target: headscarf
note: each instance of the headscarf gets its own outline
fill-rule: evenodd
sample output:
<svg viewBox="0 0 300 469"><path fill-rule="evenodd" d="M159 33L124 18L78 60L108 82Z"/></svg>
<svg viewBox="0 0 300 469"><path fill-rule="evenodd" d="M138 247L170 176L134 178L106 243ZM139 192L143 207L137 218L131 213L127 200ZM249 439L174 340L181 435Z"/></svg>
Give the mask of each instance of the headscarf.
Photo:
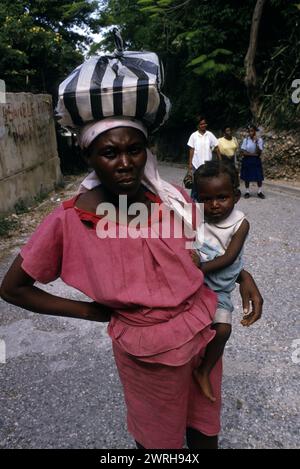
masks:
<svg viewBox="0 0 300 469"><path fill-rule="evenodd" d="M189 228L193 230L192 213L187 207L188 202L179 189L160 177L157 166L157 159L147 147L147 159L142 182L150 191L157 195L168 208L173 211L182 218ZM96 138L103 133L109 130L120 127L129 127L134 128L140 131L148 138L148 132L144 125L138 120L120 116L108 118L90 123L84 126L80 131L78 138L79 145L83 149L87 149ZM94 170L81 182L78 193L82 193L92 189L102 183Z"/></svg>

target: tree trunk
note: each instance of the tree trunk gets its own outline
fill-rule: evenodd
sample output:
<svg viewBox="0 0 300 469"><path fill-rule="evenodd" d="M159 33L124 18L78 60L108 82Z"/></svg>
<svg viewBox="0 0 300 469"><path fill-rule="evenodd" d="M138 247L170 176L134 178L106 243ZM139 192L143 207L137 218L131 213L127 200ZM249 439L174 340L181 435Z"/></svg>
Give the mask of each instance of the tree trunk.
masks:
<svg viewBox="0 0 300 469"><path fill-rule="evenodd" d="M257 120L259 109L260 100L259 95L259 90L257 86L257 76L255 66L255 60L257 48L259 28L263 10L266 0L257 0L253 14L251 28L249 44L248 50L244 61L245 69L245 80L244 80L247 90L249 100L250 104L250 109L254 120Z"/></svg>

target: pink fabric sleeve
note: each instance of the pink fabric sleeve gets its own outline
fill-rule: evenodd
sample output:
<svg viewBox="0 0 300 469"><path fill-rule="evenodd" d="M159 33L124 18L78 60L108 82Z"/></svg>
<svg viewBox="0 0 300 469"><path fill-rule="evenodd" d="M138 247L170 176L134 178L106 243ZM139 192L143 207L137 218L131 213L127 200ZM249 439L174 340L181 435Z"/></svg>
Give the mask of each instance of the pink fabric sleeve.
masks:
<svg viewBox="0 0 300 469"><path fill-rule="evenodd" d="M21 250L20 254L23 259L22 268L26 273L36 280L44 284L48 283L55 280L60 276L62 259L63 245L63 239L62 220L60 215L63 210L62 207L59 207L46 217L34 232L26 244Z"/></svg>

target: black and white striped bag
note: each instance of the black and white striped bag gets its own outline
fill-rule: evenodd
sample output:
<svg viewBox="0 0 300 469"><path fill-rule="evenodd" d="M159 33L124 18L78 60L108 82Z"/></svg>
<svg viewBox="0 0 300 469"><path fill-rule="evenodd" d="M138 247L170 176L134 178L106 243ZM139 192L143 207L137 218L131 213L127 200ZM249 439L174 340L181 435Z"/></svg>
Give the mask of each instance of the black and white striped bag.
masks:
<svg viewBox="0 0 300 469"><path fill-rule="evenodd" d="M163 69L156 54L151 52L119 51L111 55L94 56L75 69L61 84L59 88L59 98L56 113L59 122L63 127L77 128L91 121L114 116L124 116L136 118L143 121L150 130L155 130L163 124L168 116L170 108L170 102L160 91L163 81Z"/></svg>

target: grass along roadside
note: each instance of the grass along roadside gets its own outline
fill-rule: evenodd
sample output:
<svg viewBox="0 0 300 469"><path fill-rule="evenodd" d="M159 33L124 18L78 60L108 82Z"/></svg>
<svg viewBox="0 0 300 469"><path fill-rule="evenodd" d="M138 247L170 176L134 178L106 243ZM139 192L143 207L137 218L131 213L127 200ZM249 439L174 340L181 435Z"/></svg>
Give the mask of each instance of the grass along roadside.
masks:
<svg viewBox="0 0 300 469"><path fill-rule="evenodd" d="M79 185L85 174L79 175L69 175L64 177L65 188L57 188L49 193L36 196L32 204L28 206L20 201L15 205L15 212L6 216L0 216L0 260L8 255L14 249L25 243L30 235L44 218L58 206L62 201L72 197Z"/></svg>

